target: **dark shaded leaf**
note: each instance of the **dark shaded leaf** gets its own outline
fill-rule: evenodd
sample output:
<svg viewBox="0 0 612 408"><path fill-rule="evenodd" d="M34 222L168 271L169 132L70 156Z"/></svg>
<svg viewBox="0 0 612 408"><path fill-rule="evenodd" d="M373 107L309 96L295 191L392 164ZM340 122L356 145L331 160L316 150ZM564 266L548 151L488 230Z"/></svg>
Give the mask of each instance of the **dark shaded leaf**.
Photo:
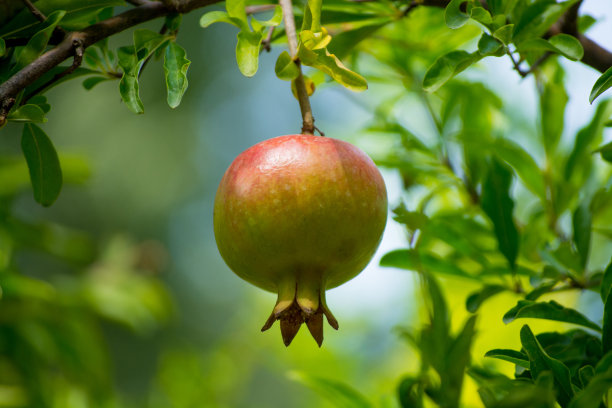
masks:
<svg viewBox="0 0 612 408"><path fill-rule="evenodd" d="M482 56L489 55L498 55L499 50L503 56L503 45L500 41L489 35L484 32L479 40L478 45L478 51Z"/></svg>
<svg viewBox="0 0 612 408"><path fill-rule="evenodd" d="M606 269L602 278L601 289L600 291L602 300L605 303L608 297L608 295L611 291L612 285L612 259L610 263L606 268Z"/></svg>
<svg viewBox="0 0 612 408"><path fill-rule="evenodd" d="M507 166L494 159L491 164L485 180L483 184L481 205L484 211L493 223L500 250L508 261L511 268L515 270L516 264L516 258L518 254L519 242L518 231L514 223L513 214L514 203L510 195L510 188L512 180L512 172Z"/></svg>
<svg viewBox="0 0 612 408"><path fill-rule="evenodd" d="M414 378L408 377L401 380L398 386L398 396L400 403L401 408L423 408L422 392L419 392L418 388L420 387L420 381L418 378Z"/></svg>
<svg viewBox="0 0 612 408"><path fill-rule="evenodd" d="M564 307L555 301L543 302L537 302L526 300L519 300L516 306L509 310L503 317L503 321L507 324L519 318L532 318L552 320L576 324L601 332L601 328L582 314L574 309Z"/></svg>
<svg viewBox="0 0 612 408"><path fill-rule="evenodd" d="M559 391L558 399L562 406L566 406L569 401L574 395L574 391L571 382L569 369L560 361L550 357L542 348L540 344L532 332L528 325L524 325L521 329L520 335L521 343L529 358L530 364L530 370L533 378L538 378L544 371L551 371Z"/></svg>
<svg viewBox="0 0 612 408"><path fill-rule="evenodd" d="M604 307L603 323L602 340L602 350L603 354L605 354L612 351L612 291L609 291Z"/></svg>
<svg viewBox="0 0 612 408"><path fill-rule="evenodd" d="M27 44L20 52L17 57L15 70L18 70L24 67L41 55L45 50L56 26L64 16L66 12L63 10L57 10L50 14L44 24L44 28L39 31L30 38Z"/></svg>
<svg viewBox="0 0 612 408"><path fill-rule="evenodd" d="M21 144L22 150L28 165L35 200L44 206L49 206L56 200L59 195L62 185L62 173L58 157L54 147L51 141L43 131L37 125L26 123L22 135Z"/></svg>
<svg viewBox="0 0 612 408"><path fill-rule="evenodd" d="M112 78L100 76L94 76L85 79L82 84L83 86L86 90L90 90L100 83L105 81L112 80Z"/></svg>
<svg viewBox="0 0 612 408"><path fill-rule="evenodd" d="M602 399L612 387L612 366L605 371L598 373L594 376L593 376L588 384L584 389L577 393L575 397L570 403L569 408L600 408L602 401Z"/></svg>
<svg viewBox="0 0 612 408"><path fill-rule="evenodd" d="M592 218L589 205L590 200L583 200L573 214L572 223L573 221L573 239L580 256L582 268L586 268L590 249Z"/></svg>

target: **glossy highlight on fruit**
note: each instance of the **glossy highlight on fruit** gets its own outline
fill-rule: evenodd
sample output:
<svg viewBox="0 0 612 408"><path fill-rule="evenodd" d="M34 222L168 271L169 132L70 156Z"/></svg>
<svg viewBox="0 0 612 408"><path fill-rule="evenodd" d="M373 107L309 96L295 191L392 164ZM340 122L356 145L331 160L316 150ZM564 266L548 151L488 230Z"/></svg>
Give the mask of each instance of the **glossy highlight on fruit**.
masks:
<svg viewBox="0 0 612 408"><path fill-rule="evenodd" d="M323 340L323 314L331 326L337 329L339 325L325 303L325 290L338 286L359 274L369 262L380 242L387 218L387 198L384 182L376 166L368 156L350 143L326 137L307 135L286 135L263 141L241 153L230 166L222 178L216 195L214 209L214 231L219 252L229 267L241 278L261 288L278 294L278 301L261 331L267 330L279 319L284 343L288 346L304 322L320 347Z"/></svg>

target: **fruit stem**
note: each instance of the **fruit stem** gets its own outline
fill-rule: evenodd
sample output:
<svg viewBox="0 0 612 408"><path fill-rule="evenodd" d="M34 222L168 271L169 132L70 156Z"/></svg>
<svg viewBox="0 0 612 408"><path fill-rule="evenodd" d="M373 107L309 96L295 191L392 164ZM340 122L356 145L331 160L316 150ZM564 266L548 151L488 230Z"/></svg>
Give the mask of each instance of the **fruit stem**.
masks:
<svg viewBox="0 0 612 408"><path fill-rule="evenodd" d="M304 134L314 135L315 128L313 116L308 94L303 76L300 62L297 56L298 44L293 9L292 0L278 0L283 12L283 16L288 42L290 53L296 64L299 70L299 75L294 81L298 100L303 121L301 133Z"/></svg>

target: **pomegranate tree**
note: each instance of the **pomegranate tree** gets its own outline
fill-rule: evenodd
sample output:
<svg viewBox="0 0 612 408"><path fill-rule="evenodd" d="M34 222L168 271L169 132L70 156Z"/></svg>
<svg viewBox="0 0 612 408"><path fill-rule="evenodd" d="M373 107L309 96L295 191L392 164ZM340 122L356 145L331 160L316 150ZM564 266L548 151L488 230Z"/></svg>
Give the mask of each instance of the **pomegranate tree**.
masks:
<svg viewBox="0 0 612 408"><path fill-rule="evenodd" d="M385 185L379 171L368 156L350 143L330 138L307 135L288 135L266 140L246 150L237 157L224 174L217 192L214 209L214 231L220 253L227 264L239 277L261 288L278 294L278 301L261 331L268 329L279 319L284 343L288 346L304 322L320 347L323 340L323 314L333 328L338 329L338 323L326 305L325 290L335 287L353 278L365 268L378 246L386 223L387 211L387 199Z"/></svg>

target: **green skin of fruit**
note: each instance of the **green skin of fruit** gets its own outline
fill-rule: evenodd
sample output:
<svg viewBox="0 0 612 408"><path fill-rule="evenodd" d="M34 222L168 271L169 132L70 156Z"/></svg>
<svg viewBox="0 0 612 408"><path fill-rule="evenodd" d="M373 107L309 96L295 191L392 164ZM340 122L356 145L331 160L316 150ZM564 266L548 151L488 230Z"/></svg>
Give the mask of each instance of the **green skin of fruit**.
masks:
<svg viewBox="0 0 612 408"><path fill-rule="evenodd" d="M326 315L329 323L337 329L337 324L325 303L325 290L335 287L353 278L365 268L379 245L386 222L387 212L387 197L384 182L377 168L367 155L349 143L330 138L306 135L289 135L266 140L246 150L235 159L222 178L215 200L214 215L214 231L220 253L227 264L239 277L261 288L278 294L278 301L263 330L269 328L276 319L281 320L281 330L287 346L304 321L320 346L322 340L322 314Z"/></svg>

